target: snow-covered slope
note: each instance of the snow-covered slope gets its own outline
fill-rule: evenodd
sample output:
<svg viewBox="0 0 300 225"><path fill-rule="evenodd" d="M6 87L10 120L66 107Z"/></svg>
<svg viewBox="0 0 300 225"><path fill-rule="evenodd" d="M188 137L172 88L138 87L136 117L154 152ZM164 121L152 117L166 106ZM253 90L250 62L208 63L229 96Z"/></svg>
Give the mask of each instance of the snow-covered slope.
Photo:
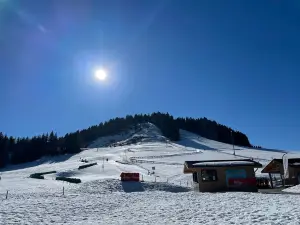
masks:
<svg viewBox="0 0 300 225"><path fill-rule="evenodd" d="M115 135L101 137L96 140L87 147L90 148L95 148L106 147L113 146L111 147L122 146L132 144L137 144L143 142L152 142L150 141L159 142L163 142L167 140L161 133L159 129L154 125L151 123L144 123L134 127L133 127L128 130Z"/></svg>
<svg viewBox="0 0 300 225"><path fill-rule="evenodd" d="M45 157L35 162L8 167L1 171L0 190L0 224L46 224L50 223L61 224L180 224L232 224L242 222L246 224L271 224L271 222L280 223L286 220L283 215L286 211L280 208L282 204L287 205L286 209L299 211L292 198L276 196L276 200L272 205L272 210L267 212L261 210L263 204L267 204L269 198L256 194L229 193L225 194L202 194L190 192L192 176L183 174L183 162L189 160L216 159L230 159L253 158L264 164L268 163L272 158L278 158L282 156L281 152L254 149L235 146L236 156L233 155L233 146L204 138L192 133L181 130L181 141L174 143L164 137L156 126L148 123L117 135L99 138L89 146L90 148L75 155L67 155L56 157ZM119 177L121 172L139 172L145 182L132 185L121 183ZM63 176L81 178L82 184L70 184L55 180L55 176ZM45 180L40 180L29 178L32 173L52 171L54 170L58 173L45 175ZM97 161L97 165L78 171L78 166L86 164L80 160L84 159L91 163ZM290 218L289 222L298 222L297 213L286 214ZM63 186L65 191L65 197L61 198ZM236 210L227 209L228 203ZM194 214L195 206L200 213ZM3 201L8 190L8 199ZM290 154L296 156L296 152Z"/></svg>

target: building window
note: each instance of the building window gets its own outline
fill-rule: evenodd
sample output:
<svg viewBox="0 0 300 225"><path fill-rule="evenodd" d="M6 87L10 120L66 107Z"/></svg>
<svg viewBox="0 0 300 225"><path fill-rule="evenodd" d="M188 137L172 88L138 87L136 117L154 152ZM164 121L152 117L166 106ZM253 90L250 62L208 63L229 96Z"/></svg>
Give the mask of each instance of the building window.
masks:
<svg viewBox="0 0 300 225"><path fill-rule="evenodd" d="M209 169L207 170L201 170L201 175L202 181L206 182L209 181L207 182L213 181L217 181L217 171L215 170Z"/></svg>
<svg viewBox="0 0 300 225"><path fill-rule="evenodd" d="M193 182L194 182L198 183L198 179L197 172L194 172L193 175Z"/></svg>

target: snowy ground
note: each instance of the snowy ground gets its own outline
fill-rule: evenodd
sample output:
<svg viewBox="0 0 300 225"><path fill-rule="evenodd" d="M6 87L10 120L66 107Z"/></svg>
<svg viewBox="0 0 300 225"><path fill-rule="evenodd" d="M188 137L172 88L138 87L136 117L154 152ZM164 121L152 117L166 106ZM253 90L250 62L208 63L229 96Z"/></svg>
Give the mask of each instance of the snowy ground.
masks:
<svg viewBox="0 0 300 225"><path fill-rule="evenodd" d="M300 218L300 203L294 199L299 196L281 195L270 195L242 193L222 193L216 194L191 192L191 175L183 174L183 162L187 160L216 159L228 159L253 158L266 165L272 158L281 158L282 153L277 151L251 149L236 146L236 156L233 155L232 145L222 143L206 139L185 131L181 131L182 140L176 143L168 142L154 125L149 124L135 132L134 131L96 140L90 147L94 147L75 155L68 155L50 158L46 157L31 163L8 167L1 172L0 191L0 224L163 224L299 224ZM128 184L120 183L119 178L121 172L140 172L145 183ZM55 177L62 175L79 178L84 182L80 184L71 184L55 180ZM31 173L51 171L56 170L56 174L45 175L45 180L40 180L28 178ZM90 162L97 162L98 165L78 171L78 166L83 165L81 158L86 159ZM152 171L155 166L155 175L148 175L148 171ZM112 139L116 147L101 147L112 144ZM62 196L63 187L65 191L65 196ZM8 199L4 199L8 190ZM295 152L288 154L295 157ZM260 175L260 169L256 175ZM138 143L132 145L133 141Z"/></svg>
<svg viewBox="0 0 300 225"><path fill-rule="evenodd" d="M79 194L67 189L66 196L62 197L60 193L48 193L12 194L9 199L1 202L0 219L0 224L110 224L221 224L299 224L300 218L300 212L299 201L294 201L297 196L287 195L271 195L244 193L220 193L216 194L189 192L174 193L162 191L151 191L126 193L120 192L115 192L103 194L79 192Z"/></svg>
<svg viewBox="0 0 300 225"><path fill-rule="evenodd" d="M297 186L290 187L283 190L284 192L295 193L300 194L300 185L295 185Z"/></svg>

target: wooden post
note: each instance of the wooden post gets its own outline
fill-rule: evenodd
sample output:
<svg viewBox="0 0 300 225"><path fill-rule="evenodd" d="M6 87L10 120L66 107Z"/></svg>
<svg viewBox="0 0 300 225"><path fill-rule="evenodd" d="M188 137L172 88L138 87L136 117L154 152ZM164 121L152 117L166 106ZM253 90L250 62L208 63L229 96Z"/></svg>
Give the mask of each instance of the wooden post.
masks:
<svg viewBox="0 0 300 225"><path fill-rule="evenodd" d="M274 188L273 185L273 183L271 173L269 173L270 182L272 190Z"/></svg>
<svg viewBox="0 0 300 225"><path fill-rule="evenodd" d="M64 185L63 187L63 197L64 195Z"/></svg>
<svg viewBox="0 0 300 225"><path fill-rule="evenodd" d="M283 187L285 187L284 178L281 173L280 175Z"/></svg>
<svg viewBox="0 0 300 225"><path fill-rule="evenodd" d="M8 197L8 191L7 189L6 198L7 200Z"/></svg>

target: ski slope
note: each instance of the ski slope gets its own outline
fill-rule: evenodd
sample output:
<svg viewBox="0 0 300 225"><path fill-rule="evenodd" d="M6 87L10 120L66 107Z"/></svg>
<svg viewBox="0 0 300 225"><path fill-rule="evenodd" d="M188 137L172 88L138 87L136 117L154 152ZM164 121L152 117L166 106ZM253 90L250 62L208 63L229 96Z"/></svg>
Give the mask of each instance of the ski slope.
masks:
<svg viewBox="0 0 300 225"><path fill-rule="evenodd" d="M233 146L204 138L181 129L181 142L172 142L163 136L158 128L152 124L140 124L139 129L131 129L120 134L97 139L85 150L78 154L53 157L45 157L34 162L8 167L1 170L0 191L0 224L129 224L284 224L298 224L299 218L300 204L294 201L295 196L281 195L266 195L254 193L224 193L214 194L193 192L191 188L192 176L188 174L183 174L183 163L188 160L233 159L253 158L263 164L267 164L273 158L281 158L283 153L279 151L273 151L265 149L254 149L235 146L236 155L233 155ZM132 184L120 182L119 177L121 172L139 172L145 182ZM55 176L64 176L82 179L82 184L71 184L55 180ZM40 180L29 178L31 173L45 172L54 170L58 173L45 175L45 180ZM96 166L78 170L78 166L86 164L80 160L85 159L90 163L97 162ZM289 157L299 157L298 153L291 152ZM148 174L154 170L155 174ZM62 196L62 189L66 193ZM5 198L8 190L8 199ZM256 175L260 175L259 169Z"/></svg>

